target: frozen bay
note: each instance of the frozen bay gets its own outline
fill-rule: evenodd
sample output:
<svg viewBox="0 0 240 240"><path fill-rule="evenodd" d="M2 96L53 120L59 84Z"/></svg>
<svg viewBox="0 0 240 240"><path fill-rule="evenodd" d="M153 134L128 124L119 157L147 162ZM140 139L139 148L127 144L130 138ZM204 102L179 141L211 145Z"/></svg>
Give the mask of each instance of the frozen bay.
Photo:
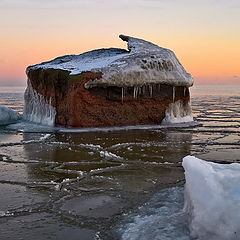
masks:
<svg viewBox="0 0 240 240"><path fill-rule="evenodd" d="M189 239L188 227L183 216L179 213L183 206L183 188L185 180L182 166L182 158L188 155L193 155L205 160L223 163L239 162L240 142L240 104L239 87L210 87L198 86L192 89L192 105L194 117L202 126L191 128L155 129L131 129L101 132L60 132L41 130L36 132L34 127L28 131L20 131L15 127L0 127L0 197L0 239L13 239L17 237L21 239L65 239L66 235L70 239L165 239ZM7 88L0 90L0 104L5 105L21 113L23 108L23 93L21 89ZM148 232L141 228L142 221L148 224ZM163 221L167 215L170 221Z"/></svg>

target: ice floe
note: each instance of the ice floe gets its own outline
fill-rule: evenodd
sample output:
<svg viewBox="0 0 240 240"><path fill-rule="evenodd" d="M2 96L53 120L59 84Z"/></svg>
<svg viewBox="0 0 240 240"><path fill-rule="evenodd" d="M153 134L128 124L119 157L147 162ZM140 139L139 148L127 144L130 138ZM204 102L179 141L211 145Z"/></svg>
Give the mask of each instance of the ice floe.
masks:
<svg viewBox="0 0 240 240"><path fill-rule="evenodd" d="M183 166L185 170L186 185L185 186L185 204L184 209L189 217L189 223L191 235L194 238L207 240L229 240L240 239L240 189L239 185L240 179L240 164L235 163L229 164L220 164L204 161L192 156L188 156L183 159Z"/></svg>
<svg viewBox="0 0 240 240"><path fill-rule="evenodd" d="M2 105L0 105L0 125L8 125L16 122L20 119L20 115L16 112Z"/></svg>

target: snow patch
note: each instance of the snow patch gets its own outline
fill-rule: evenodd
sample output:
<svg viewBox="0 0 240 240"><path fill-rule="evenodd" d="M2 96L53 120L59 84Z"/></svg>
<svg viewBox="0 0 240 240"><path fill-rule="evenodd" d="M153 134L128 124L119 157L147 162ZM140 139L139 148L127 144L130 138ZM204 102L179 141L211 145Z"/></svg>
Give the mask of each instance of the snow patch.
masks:
<svg viewBox="0 0 240 240"><path fill-rule="evenodd" d="M128 51L122 49L112 48L110 49L101 49L95 50L80 54L81 55L68 55L56 58L56 59L46 62L32 66L28 67L27 70L41 68L46 69L51 68L56 69L60 69L70 71L71 75L79 74L80 73L86 71L98 71L98 70L106 67L115 61L129 54Z"/></svg>
<svg viewBox="0 0 240 240"><path fill-rule="evenodd" d="M123 158L113 153L106 151L100 151L100 156L107 159L119 159L117 160L123 159Z"/></svg>
<svg viewBox="0 0 240 240"><path fill-rule="evenodd" d="M184 104L182 100L180 100L170 104L166 110L165 115L165 117L162 122L163 125L174 124L178 123L182 123L193 122L192 112L190 103L189 102L185 104Z"/></svg>
<svg viewBox="0 0 240 240"><path fill-rule="evenodd" d="M189 215L190 229L192 237L200 239L223 240L227 240L240 239L240 191L239 180L240 182L240 164L235 163L229 164L220 164L204 161L192 156L188 156L183 159L182 164L185 170L185 176L186 180L185 189L185 203L184 210Z"/></svg>
<svg viewBox="0 0 240 240"><path fill-rule="evenodd" d="M20 115L16 112L2 105L0 105L0 125L8 125L16 122L20 119Z"/></svg>
<svg viewBox="0 0 240 240"><path fill-rule="evenodd" d="M40 137L40 141L44 141L50 137L52 135L50 134L46 134L42 137Z"/></svg>

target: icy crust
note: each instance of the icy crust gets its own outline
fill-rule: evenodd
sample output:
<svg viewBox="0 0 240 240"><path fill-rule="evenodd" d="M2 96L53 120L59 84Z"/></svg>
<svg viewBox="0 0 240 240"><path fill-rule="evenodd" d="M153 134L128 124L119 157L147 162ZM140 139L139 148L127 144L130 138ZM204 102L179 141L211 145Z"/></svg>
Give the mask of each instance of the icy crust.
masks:
<svg viewBox="0 0 240 240"><path fill-rule="evenodd" d="M78 74L82 72L91 71L99 71L104 68L111 64L113 62L126 55L128 55L129 52L126 50L114 48L111 48L107 49L101 49L95 50L78 55L68 55L56 58L56 59L46 62L32 66L27 67L27 72L32 69L42 68L45 69L58 69L65 70L69 71L72 75Z"/></svg>
<svg viewBox="0 0 240 240"><path fill-rule="evenodd" d="M140 86L159 83L168 84L178 86L192 86L193 82L191 75L187 73L174 54L171 50L160 47L154 44L141 39L120 35L121 40L128 42L128 50L113 48L96 50L77 55L69 55L57 58L51 61L28 67L27 71L38 68L49 69L49 68L67 70L73 75L88 71L96 72L100 72L103 74L101 79L97 79L89 81L85 85L86 88L96 87L103 86L101 87L114 86L122 87L129 86Z"/></svg>
<svg viewBox="0 0 240 240"><path fill-rule="evenodd" d="M28 121L30 121L36 123L40 123L41 125L54 126L55 122L56 110L51 104L51 97L47 102L42 95L38 93L33 89L31 84L28 80L28 84L24 97L25 100L24 105L24 113L23 118Z"/></svg>
<svg viewBox="0 0 240 240"><path fill-rule="evenodd" d="M16 112L2 105L0 105L0 125L6 125L11 124L16 122L20 119L20 115Z"/></svg>
<svg viewBox="0 0 240 240"><path fill-rule="evenodd" d="M184 210L188 213L190 222L190 229L192 237L199 239L220 240L227 240L240 239L240 188L239 184L240 180L240 164L235 163L229 164L218 164L204 161L192 156L188 156L183 159L183 166L185 170L185 176L186 180L185 189L185 203Z"/></svg>
<svg viewBox="0 0 240 240"><path fill-rule="evenodd" d="M170 104L169 105L166 110L165 115L165 117L162 122L163 125L174 124L178 123L182 123L193 122L192 112L190 103L184 104L183 101L180 100Z"/></svg>

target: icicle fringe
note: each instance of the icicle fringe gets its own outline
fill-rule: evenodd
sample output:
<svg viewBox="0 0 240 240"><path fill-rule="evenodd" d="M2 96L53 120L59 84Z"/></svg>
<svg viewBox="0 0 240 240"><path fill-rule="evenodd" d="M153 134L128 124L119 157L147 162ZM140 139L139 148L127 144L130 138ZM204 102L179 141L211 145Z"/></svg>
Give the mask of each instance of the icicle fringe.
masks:
<svg viewBox="0 0 240 240"><path fill-rule="evenodd" d="M34 122L35 123L39 123L43 125L53 126L55 123L56 110L55 109L51 104L51 97L48 102L44 99L44 97L35 91L29 80L28 85L28 86L25 92L24 98L25 98L23 118L28 121Z"/></svg>

